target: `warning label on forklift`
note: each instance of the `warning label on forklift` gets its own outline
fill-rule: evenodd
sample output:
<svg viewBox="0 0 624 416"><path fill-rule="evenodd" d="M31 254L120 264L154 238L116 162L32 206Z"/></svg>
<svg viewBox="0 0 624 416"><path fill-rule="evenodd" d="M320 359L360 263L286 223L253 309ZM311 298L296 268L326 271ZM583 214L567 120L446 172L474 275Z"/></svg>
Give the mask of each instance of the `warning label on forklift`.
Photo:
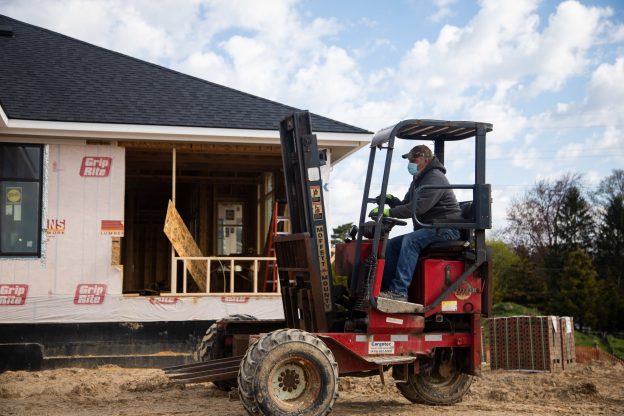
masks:
<svg viewBox="0 0 624 416"><path fill-rule="evenodd" d="M323 218L323 207L321 202L317 202L313 202L313 214L314 220L322 220Z"/></svg>
<svg viewBox="0 0 624 416"><path fill-rule="evenodd" d="M319 186L310 186L310 190L311 198L313 202L316 202L321 200L321 187Z"/></svg>
<svg viewBox="0 0 624 416"><path fill-rule="evenodd" d="M368 351L369 354L394 354L394 341L373 341L369 342L369 346Z"/></svg>
<svg viewBox="0 0 624 416"><path fill-rule="evenodd" d="M458 309L458 302L456 301L442 301L441 308L442 312L456 312Z"/></svg>

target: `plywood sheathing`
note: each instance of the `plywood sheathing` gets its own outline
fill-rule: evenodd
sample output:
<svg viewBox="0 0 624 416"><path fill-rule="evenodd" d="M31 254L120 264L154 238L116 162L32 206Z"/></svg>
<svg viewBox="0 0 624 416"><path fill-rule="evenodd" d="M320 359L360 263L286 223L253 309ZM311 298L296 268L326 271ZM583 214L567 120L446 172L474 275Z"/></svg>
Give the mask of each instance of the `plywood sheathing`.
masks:
<svg viewBox="0 0 624 416"><path fill-rule="evenodd" d="M112 237L111 256L111 265L116 266L120 266L121 264L121 238L119 237Z"/></svg>
<svg viewBox="0 0 624 416"><path fill-rule="evenodd" d="M177 211L172 201L169 200L166 218L164 227L164 231L174 248L180 257L204 257L188 229L183 220ZM206 292L206 285L207 265L205 261L187 261L187 268L199 288L201 292Z"/></svg>

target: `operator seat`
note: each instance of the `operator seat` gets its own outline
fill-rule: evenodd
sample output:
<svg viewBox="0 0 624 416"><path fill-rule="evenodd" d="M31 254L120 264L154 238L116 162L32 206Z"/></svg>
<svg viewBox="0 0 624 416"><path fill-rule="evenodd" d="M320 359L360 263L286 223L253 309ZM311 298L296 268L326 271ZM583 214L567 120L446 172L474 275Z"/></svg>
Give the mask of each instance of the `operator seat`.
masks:
<svg viewBox="0 0 624 416"><path fill-rule="evenodd" d="M470 247L470 242L473 236L473 229L462 229L460 232L460 239L458 240L438 242L433 243L428 246L421 252L421 256L426 257L433 257L443 255L459 255L465 250ZM474 222L474 210L472 201L459 202L462 220L466 222Z"/></svg>

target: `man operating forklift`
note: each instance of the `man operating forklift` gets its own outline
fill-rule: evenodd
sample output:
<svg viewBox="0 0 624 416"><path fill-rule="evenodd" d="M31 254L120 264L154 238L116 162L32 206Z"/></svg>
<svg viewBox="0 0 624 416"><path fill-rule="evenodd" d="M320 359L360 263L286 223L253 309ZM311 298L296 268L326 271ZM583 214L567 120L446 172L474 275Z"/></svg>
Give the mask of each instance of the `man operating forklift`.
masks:
<svg viewBox="0 0 624 416"><path fill-rule="evenodd" d="M391 195L386 195L386 202L390 208L384 208L383 216L397 218L411 218L414 203L416 216L421 223L428 224L441 219L452 220L461 219L461 211L455 195L452 189L444 189L428 188L413 192L423 186L448 186L449 182L445 175L446 169L428 147L424 145L417 145L401 157L409 161L407 168L409 173L414 177L407 193L402 201ZM457 240L461 237L459 230L452 228L422 228L414 220L414 231L390 239L386 250L385 265L380 296L393 300L408 301L408 291L421 251L429 245L436 242ZM377 207L371 213L372 217L377 215Z"/></svg>

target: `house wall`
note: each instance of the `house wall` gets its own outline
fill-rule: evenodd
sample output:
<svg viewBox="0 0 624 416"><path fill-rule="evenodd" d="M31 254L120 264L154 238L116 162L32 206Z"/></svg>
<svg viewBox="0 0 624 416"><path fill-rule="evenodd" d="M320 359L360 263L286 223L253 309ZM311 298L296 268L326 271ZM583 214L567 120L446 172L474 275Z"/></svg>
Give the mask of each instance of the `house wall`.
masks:
<svg viewBox="0 0 624 416"><path fill-rule="evenodd" d="M250 313L260 318L282 318L281 299L277 297L167 297L123 296L122 291L122 268L111 264L112 238L124 232L117 227L124 219L125 149L112 145L85 145L49 144L44 168L47 180L44 196L44 220L43 257L35 259L0 259L0 323L89 322L212 320L234 313Z"/></svg>

